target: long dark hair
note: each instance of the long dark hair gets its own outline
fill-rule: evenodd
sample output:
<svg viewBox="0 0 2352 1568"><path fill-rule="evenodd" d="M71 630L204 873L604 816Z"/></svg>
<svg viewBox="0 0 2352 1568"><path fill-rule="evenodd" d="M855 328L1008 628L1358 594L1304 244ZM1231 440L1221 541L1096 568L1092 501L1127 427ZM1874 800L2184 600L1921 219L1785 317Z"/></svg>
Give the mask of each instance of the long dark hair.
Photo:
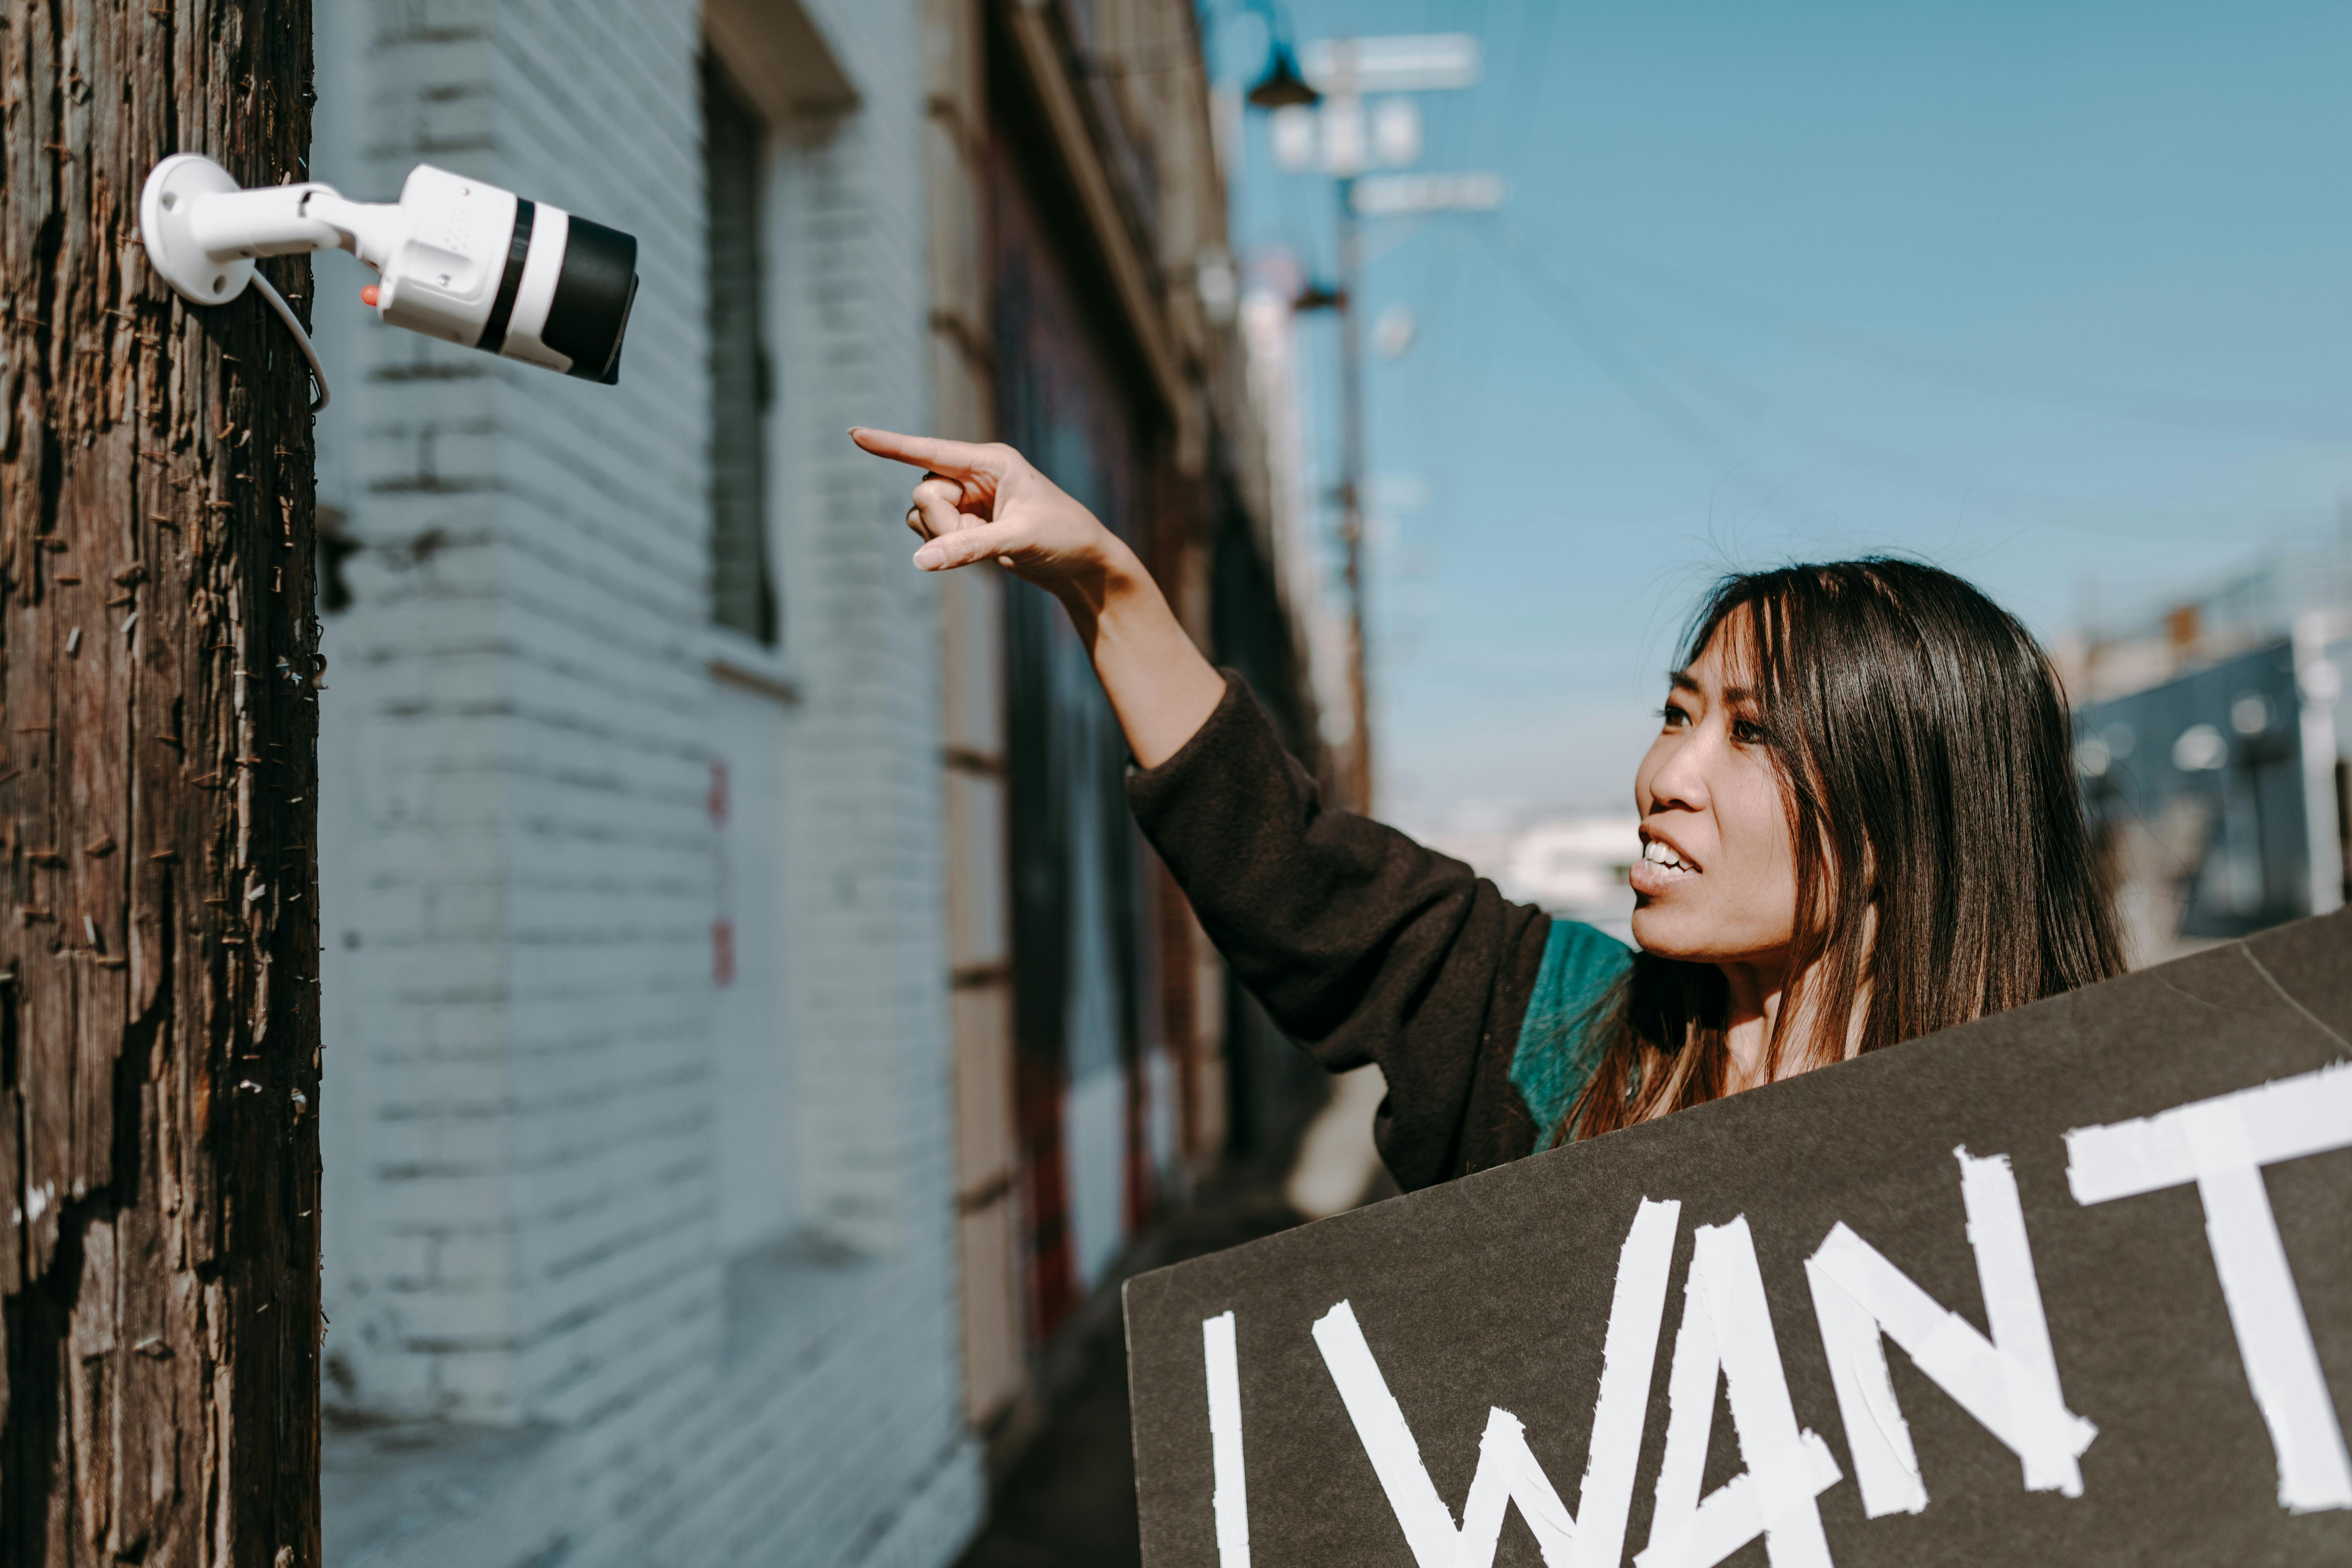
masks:
<svg viewBox="0 0 2352 1568"><path fill-rule="evenodd" d="M2043 651L2017 620L1957 575L1906 560L1875 558L1726 576L1695 615L1681 652L1686 668L1722 634L1725 660L1758 695L1760 723L1784 789L1796 867L1797 920L1788 982L1763 1063L1766 1077L1842 1059L1859 1013L1859 1048L1872 1050L2121 973L2122 949L2073 777L2070 724L2063 692ZM1725 1088L1727 985L1716 966L1640 954L1595 1021L1599 1067L1567 1115L1561 1136L1591 1136L1720 1096Z"/></svg>

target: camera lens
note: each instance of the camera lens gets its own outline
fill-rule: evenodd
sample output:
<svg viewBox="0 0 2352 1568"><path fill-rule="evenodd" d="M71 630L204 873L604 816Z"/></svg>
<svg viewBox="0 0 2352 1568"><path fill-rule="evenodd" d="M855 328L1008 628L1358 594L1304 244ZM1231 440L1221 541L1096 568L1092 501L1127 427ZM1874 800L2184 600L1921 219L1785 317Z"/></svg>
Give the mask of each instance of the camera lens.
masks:
<svg viewBox="0 0 2352 1568"><path fill-rule="evenodd" d="M638 281L635 268L637 243L634 237L573 216L552 298L539 336L548 348L571 359L570 375L615 384L623 341Z"/></svg>
<svg viewBox="0 0 2352 1568"><path fill-rule="evenodd" d="M494 296L488 299L478 346L490 352L607 385L616 384L621 348L638 281L635 272L637 240L630 235L569 214L551 204L517 198Z"/></svg>

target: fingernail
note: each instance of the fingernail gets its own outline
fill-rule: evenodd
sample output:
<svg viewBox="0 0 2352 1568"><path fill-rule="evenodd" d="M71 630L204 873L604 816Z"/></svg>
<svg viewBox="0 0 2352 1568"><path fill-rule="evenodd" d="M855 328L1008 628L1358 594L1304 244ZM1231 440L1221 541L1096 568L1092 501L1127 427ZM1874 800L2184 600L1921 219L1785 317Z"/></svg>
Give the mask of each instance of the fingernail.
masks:
<svg viewBox="0 0 2352 1568"><path fill-rule="evenodd" d="M913 557L914 563L925 569L933 569L944 563L946 552L937 542L926 544L916 552Z"/></svg>

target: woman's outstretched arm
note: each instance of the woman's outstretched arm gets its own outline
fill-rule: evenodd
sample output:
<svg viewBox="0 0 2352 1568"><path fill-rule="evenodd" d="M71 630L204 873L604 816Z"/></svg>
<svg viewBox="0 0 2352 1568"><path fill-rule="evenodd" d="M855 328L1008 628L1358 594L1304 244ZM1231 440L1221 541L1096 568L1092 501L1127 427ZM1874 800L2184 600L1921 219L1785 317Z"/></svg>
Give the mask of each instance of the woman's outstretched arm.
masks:
<svg viewBox="0 0 2352 1568"><path fill-rule="evenodd" d="M1467 867L1360 816L1323 809L1315 784L1288 754L1243 684L1227 685L1193 647L1133 552L1009 447L959 444L859 429L850 434L865 450L925 468L906 521L926 541L914 558L926 570L944 570L992 556L1060 597L1087 644L1139 764L1127 787L1139 822L1237 974L1292 1037L1334 1071L1378 1061L1389 1084L1375 1138L1401 1184L1413 1189L1529 1152L1538 1131L1511 1076L1523 1020L1546 954L1549 922L1540 910L1511 904Z"/></svg>
<svg viewBox="0 0 2352 1568"><path fill-rule="evenodd" d="M866 451L927 470L914 488L907 524L926 541L913 559L924 570L946 571L990 558L1059 598L1086 645L1137 763L1149 770L1172 757L1216 709L1224 693L1224 682L1192 642L1151 577L1128 545L1008 446L969 444L855 427L850 437Z"/></svg>

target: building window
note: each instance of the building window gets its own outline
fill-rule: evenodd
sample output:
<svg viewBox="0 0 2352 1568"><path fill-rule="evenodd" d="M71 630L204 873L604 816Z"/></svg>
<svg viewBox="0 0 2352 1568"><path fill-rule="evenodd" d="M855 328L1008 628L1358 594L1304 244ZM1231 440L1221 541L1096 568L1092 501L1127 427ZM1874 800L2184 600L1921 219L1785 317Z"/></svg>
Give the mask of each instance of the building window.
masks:
<svg viewBox="0 0 2352 1568"><path fill-rule="evenodd" d="M762 322L761 193L767 124L718 59L705 54L703 89L710 349L712 623L769 647L779 638L779 616L767 522L765 430L773 381Z"/></svg>

